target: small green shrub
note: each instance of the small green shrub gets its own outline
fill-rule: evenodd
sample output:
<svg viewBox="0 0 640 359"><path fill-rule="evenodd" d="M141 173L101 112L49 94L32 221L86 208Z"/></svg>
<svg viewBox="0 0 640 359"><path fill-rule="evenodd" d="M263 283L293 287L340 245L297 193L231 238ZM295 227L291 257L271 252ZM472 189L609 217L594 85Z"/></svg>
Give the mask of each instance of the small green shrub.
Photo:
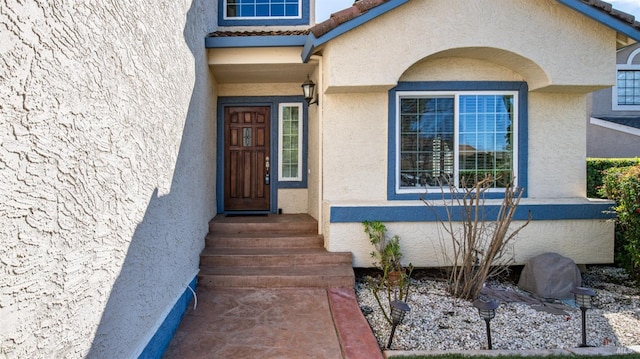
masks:
<svg viewBox="0 0 640 359"><path fill-rule="evenodd" d="M619 168L612 168L604 172L603 183L600 194L609 199L613 200L617 203L613 208L616 214L616 262L625 267L636 277L640 276L640 164L638 165Z"/></svg>
<svg viewBox="0 0 640 359"><path fill-rule="evenodd" d="M603 173L604 171L614 167L626 167L640 164L640 158L589 158L587 161L587 179L587 197L592 198L607 198L600 194L603 183Z"/></svg>
<svg viewBox="0 0 640 359"><path fill-rule="evenodd" d="M387 229L383 222L377 221L362 221L365 233L369 236L370 242L376 249L369 254L376 261L372 264L381 271L381 275L377 278L371 278L368 282L369 288L374 296L385 318L389 324L392 324L390 314L392 300L408 301L410 285L410 277L413 270L412 263L403 268L401 261L403 255L399 243L400 239L397 235L390 237L387 234ZM387 304L386 309L380 298L380 292L386 294Z"/></svg>

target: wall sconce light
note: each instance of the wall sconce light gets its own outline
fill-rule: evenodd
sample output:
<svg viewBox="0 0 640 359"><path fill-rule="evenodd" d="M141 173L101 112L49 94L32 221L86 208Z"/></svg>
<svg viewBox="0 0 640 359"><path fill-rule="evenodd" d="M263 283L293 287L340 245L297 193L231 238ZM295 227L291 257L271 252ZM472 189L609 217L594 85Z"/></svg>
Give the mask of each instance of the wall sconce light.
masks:
<svg viewBox="0 0 640 359"><path fill-rule="evenodd" d="M390 303L391 307L391 311L392 329L387 345L387 349L390 349L395 332L396 328L403 320L407 312L409 312L410 308L407 303L399 300L395 300Z"/></svg>
<svg viewBox="0 0 640 359"><path fill-rule="evenodd" d="M488 349L492 351L492 342L491 337L490 322L495 316L495 310L498 306L498 302L492 299L487 301L485 300L478 299L473 302L473 306L477 308L479 312L480 317L485 320L486 326L488 345Z"/></svg>
<svg viewBox="0 0 640 359"><path fill-rule="evenodd" d="M571 291L575 296L575 300L576 304L580 307L582 314L582 342L579 347L590 347L586 343L586 310L592 308L592 299L596 294L592 289L584 287L577 287Z"/></svg>
<svg viewBox="0 0 640 359"><path fill-rule="evenodd" d="M314 82L310 80L309 75L307 75L307 79L306 80L301 86L303 91L303 95L308 105L315 104L317 104L317 98L314 102L313 100L315 96L316 86Z"/></svg>

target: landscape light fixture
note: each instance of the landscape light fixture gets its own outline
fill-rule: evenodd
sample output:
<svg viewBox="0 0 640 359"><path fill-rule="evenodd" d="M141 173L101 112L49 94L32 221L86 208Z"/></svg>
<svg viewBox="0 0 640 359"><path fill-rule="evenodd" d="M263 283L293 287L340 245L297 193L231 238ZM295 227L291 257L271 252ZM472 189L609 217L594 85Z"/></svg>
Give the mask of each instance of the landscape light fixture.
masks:
<svg viewBox="0 0 640 359"><path fill-rule="evenodd" d="M399 325L403 320L407 312L409 312L410 308L407 303L399 300L395 300L390 303L391 307L391 314L392 328L390 336L387 345L387 349L390 349L397 325Z"/></svg>
<svg viewBox="0 0 640 359"><path fill-rule="evenodd" d="M586 342L586 310L592 308L592 299L596 294L592 289L584 287L577 287L571 291L575 296L575 303L579 306L582 313L582 342L579 347L589 347Z"/></svg>
<svg viewBox="0 0 640 359"><path fill-rule="evenodd" d="M309 75L307 75L307 79L306 80L301 86L303 90L303 95L308 105L315 104L317 104L317 98L315 102L313 100L315 96L316 86L314 82L310 80Z"/></svg>
<svg viewBox="0 0 640 359"><path fill-rule="evenodd" d="M498 302L492 299L486 300L478 299L473 302L473 306L477 308L479 312L480 317L485 320L488 344L488 349L492 351L492 342L491 337L490 322L495 316L495 310L498 306Z"/></svg>

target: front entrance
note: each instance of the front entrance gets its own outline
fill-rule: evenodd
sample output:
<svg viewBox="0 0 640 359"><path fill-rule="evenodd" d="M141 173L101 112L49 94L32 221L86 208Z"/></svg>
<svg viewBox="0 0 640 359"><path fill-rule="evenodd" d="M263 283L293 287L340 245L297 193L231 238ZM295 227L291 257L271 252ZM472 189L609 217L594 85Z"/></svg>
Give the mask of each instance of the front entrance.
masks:
<svg viewBox="0 0 640 359"><path fill-rule="evenodd" d="M224 113L224 211L269 211L270 205L270 107L226 107Z"/></svg>

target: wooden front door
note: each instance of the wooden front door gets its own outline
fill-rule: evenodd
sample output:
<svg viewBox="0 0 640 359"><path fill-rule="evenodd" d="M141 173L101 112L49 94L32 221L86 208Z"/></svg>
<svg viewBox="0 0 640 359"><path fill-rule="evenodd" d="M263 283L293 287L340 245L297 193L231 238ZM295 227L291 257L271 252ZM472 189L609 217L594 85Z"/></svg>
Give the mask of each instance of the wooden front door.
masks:
<svg viewBox="0 0 640 359"><path fill-rule="evenodd" d="M224 129L224 159L225 163L224 174L224 210L229 211L269 211L270 205L270 107L226 107L224 117L225 124Z"/></svg>

